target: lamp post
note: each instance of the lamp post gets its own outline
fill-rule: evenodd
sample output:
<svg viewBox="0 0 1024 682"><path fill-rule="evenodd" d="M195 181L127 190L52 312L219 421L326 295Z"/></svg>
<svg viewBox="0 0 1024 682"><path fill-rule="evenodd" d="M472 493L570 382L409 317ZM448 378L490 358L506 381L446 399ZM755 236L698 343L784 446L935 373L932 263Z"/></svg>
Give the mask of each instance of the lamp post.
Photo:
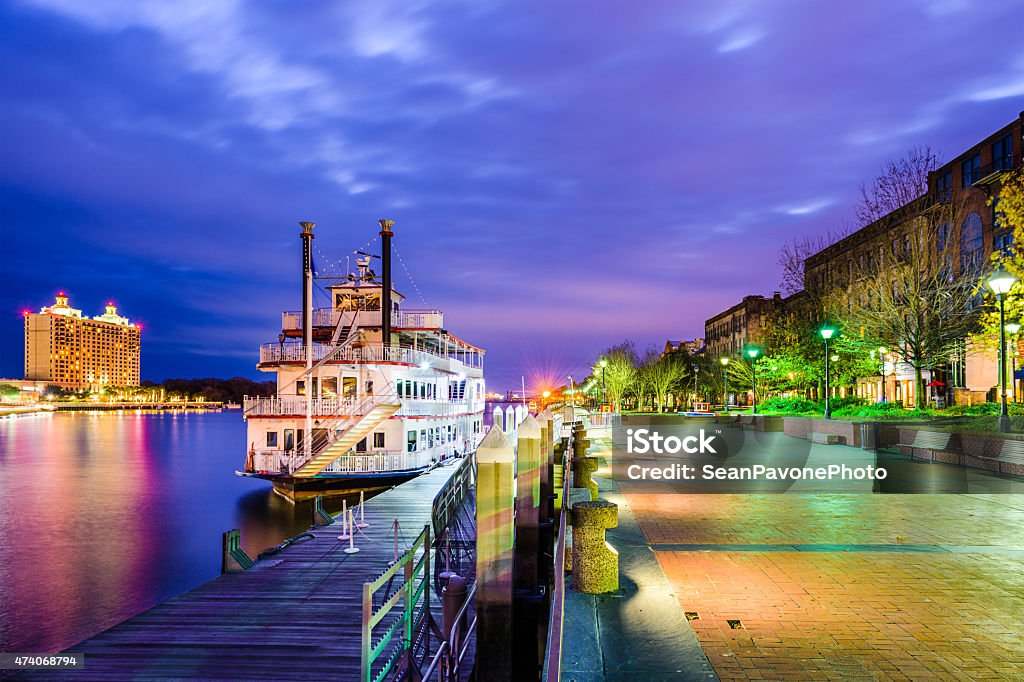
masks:
<svg viewBox="0 0 1024 682"><path fill-rule="evenodd" d="M883 403L887 402L886 395L886 373L885 368L886 362L885 358L888 353L888 348L879 346L878 351L881 364L880 370L881 378L881 402Z"/></svg>
<svg viewBox="0 0 1024 682"><path fill-rule="evenodd" d="M720 360L722 366L722 370L724 390L724 399L725 411L728 415L729 410L728 395L729 397L727 370L727 367L730 361L728 357L722 357Z"/></svg>
<svg viewBox="0 0 1024 682"><path fill-rule="evenodd" d="M752 414L757 414L756 377L756 359L760 352L759 348L752 346L746 349L746 353L750 359L751 364L752 376Z"/></svg>
<svg viewBox="0 0 1024 682"><path fill-rule="evenodd" d="M999 307L1000 350L999 355L1000 413L998 421L998 431L1003 432L1010 432L1010 426L1006 395L1006 335L1004 297L1010 290L1017 280L1014 276L999 266L987 282L988 286L996 295Z"/></svg>
<svg viewBox="0 0 1024 682"><path fill-rule="evenodd" d="M824 417L826 420L831 419L830 402L830 356L828 346L829 341L835 333L836 329L827 323L818 331L825 342L825 406Z"/></svg>
<svg viewBox="0 0 1024 682"><path fill-rule="evenodd" d="M607 404L607 400L605 378L605 371L607 364L607 359L601 359L599 363L601 370L602 394L602 405Z"/></svg>
<svg viewBox="0 0 1024 682"><path fill-rule="evenodd" d="M1014 350L1010 355L1011 363L1011 374L1010 372L1013 402L1017 404L1016 375L1016 358L1017 350L1015 345ZM1007 330L1013 337L1019 332L1021 325L1015 322L1005 323L1006 332ZM1014 339L1011 343L1015 343Z"/></svg>

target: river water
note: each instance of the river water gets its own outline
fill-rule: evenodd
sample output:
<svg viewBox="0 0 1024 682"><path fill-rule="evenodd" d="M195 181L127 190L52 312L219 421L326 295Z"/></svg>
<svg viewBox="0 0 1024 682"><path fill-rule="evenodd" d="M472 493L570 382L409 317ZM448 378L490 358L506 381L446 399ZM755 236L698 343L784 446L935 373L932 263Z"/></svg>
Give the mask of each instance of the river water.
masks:
<svg viewBox="0 0 1024 682"><path fill-rule="evenodd" d="M0 652L40 653L60 651L162 601L204 583L220 574L222 532L239 527L243 546L251 556L310 526L309 503L295 507L274 494L268 482L238 477L233 472L245 462L245 427L239 411L197 413L62 413L0 419ZM329 510L341 504L340 498L328 505Z"/></svg>

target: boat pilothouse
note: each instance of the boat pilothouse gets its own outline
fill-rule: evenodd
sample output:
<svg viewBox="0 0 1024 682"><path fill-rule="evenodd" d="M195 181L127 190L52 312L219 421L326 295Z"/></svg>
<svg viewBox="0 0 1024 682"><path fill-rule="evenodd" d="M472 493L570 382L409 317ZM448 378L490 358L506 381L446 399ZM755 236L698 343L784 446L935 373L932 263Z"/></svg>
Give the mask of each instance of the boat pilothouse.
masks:
<svg viewBox="0 0 1024 682"><path fill-rule="evenodd" d="M293 500L319 494L389 486L422 473L441 460L473 452L482 437L484 404L483 351L446 330L442 311L405 309L403 296L393 288L391 274L391 244L393 221L381 220L379 256L358 251L357 272L333 277L318 277L313 273L311 251L314 223L302 223L303 263L303 310L283 312L279 340L260 346L258 370L277 373L277 394L273 397L246 397L243 407L248 446L245 468L237 474L271 480L276 491ZM330 303L325 309L312 307L313 279L325 280ZM379 278L373 267L379 262L382 271Z"/></svg>

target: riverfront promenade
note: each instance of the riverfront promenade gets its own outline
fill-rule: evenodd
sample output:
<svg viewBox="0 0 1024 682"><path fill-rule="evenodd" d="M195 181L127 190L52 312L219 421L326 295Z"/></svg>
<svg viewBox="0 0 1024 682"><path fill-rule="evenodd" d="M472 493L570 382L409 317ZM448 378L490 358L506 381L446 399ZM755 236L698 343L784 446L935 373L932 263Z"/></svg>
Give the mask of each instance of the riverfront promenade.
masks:
<svg viewBox="0 0 1024 682"><path fill-rule="evenodd" d="M607 465L598 475L603 496L624 505L643 533L646 548L657 558L666 587L660 593L675 600L689 622L689 629L721 679L821 680L830 679L931 680L1024 679L1024 482L998 479L993 486L1006 494L674 494L668 482L611 482ZM655 646L662 647L666 629L655 622L622 623L601 619L601 643L613 642L625 631L633 641L642 637L634 629L647 627ZM767 465L791 447L807 447L806 443L777 433L760 433L757 441ZM902 472L941 485L944 478L958 479L963 470L946 465L913 462ZM839 445L814 445L810 457L853 460L865 452ZM620 550L623 586L627 585L632 547L617 545L615 531L608 531L609 542ZM620 679L609 672L603 677L581 671L573 680ZM595 446L596 454L611 456L608 441ZM671 679L653 674L644 679Z"/></svg>
<svg viewBox="0 0 1024 682"><path fill-rule="evenodd" d="M112 680L143 679L234 680L354 680L358 678L361 636L362 585L383 573L393 558L393 520L400 518L399 548L403 551L430 521L433 498L449 479L462 459L453 461L366 501L365 517L370 526L356 536L360 553L346 554L347 541L339 542L340 522L313 530L315 538L299 542L243 572L227 574L144 612L67 650L85 654L85 670L23 672L16 680ZM211 552L219 551L218 543L211 542Z"/></svg>

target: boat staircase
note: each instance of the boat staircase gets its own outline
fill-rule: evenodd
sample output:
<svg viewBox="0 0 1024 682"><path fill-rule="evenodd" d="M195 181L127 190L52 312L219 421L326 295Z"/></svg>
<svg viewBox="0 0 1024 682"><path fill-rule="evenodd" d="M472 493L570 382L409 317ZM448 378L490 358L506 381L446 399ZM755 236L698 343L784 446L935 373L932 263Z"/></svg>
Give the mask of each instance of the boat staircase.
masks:
<svg viewBox="0 0 1024 682"><path fill-rule="evenodd" d="M401 407L400 402L378 402L373 399L368 399L356 410L357 414L342 419L336 424L332 424L330 431L342 431L337 437L327 440L310 458L295 469L292 475L298 478L311 478L317 476L337 459L344 455L372 432L376 427L396 413Z"/></svg>

